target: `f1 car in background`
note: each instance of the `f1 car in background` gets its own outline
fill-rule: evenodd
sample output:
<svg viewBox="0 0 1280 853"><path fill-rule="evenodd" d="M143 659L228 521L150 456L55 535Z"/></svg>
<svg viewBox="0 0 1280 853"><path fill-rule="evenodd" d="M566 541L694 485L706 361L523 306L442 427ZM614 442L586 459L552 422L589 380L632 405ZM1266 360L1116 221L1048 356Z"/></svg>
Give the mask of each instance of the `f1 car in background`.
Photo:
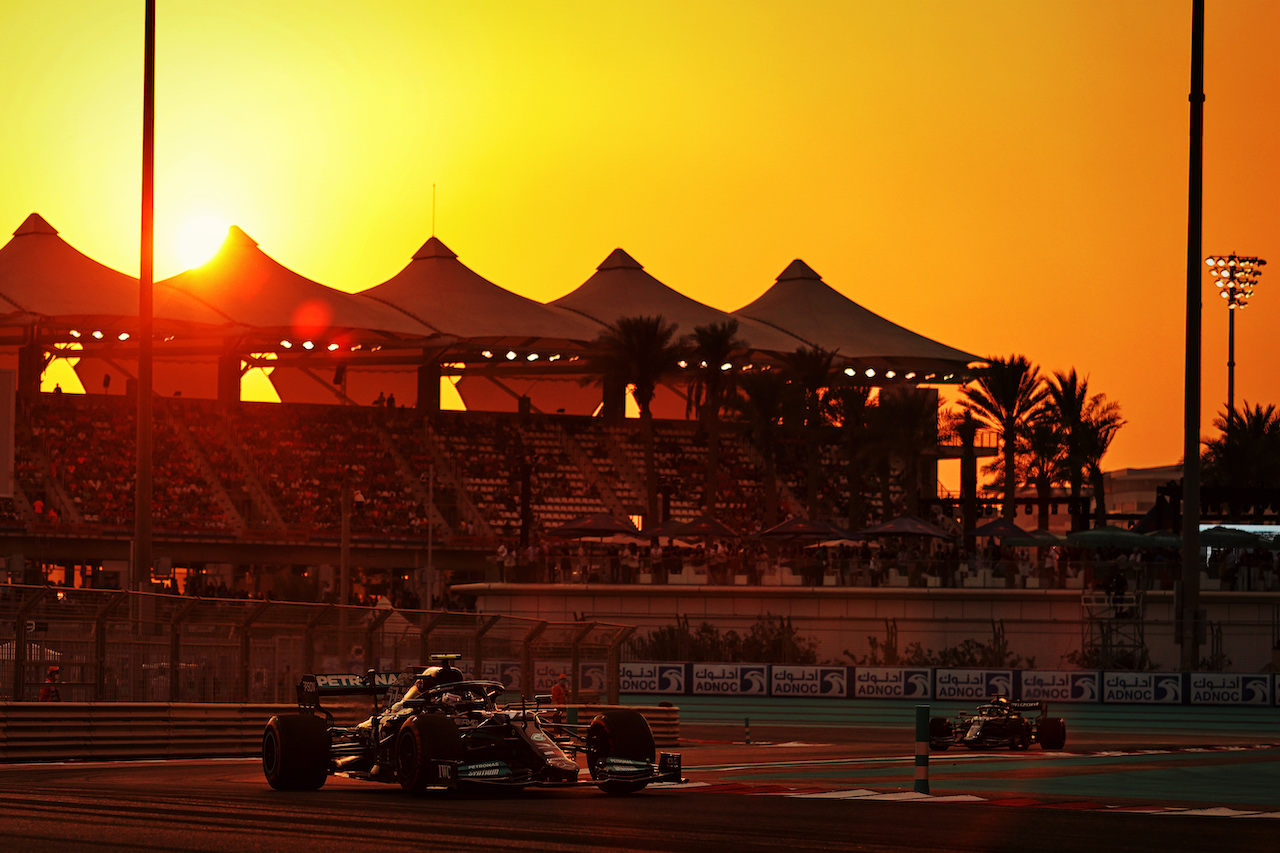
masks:
<svg viewBox="0 0 1280 853"><path fill-rule="evenodd" d="M978 707L975 715L963 712L953 719L945 717L930 718L929 737L929 749L937 751L945 750L954 744L961 744L971 749L987 749L1003 747L1025 749L1038 742L1044 750L1055 750L1064 748L1066 737L1066 725L1063 719L1049 717L1046 702L1012 702L998 697Z"/></svg>
<svg viewBox="0 0 1280 853"><path fill-rule="evenodd" d="M283 790L317 790L330 775L397 784L417 794L430 789L555 787L593 784L609 794L637 793L651 783L682 781L679 753L655 753L655 742L648 721L636 710L605 710L583 726L559 721L563 711L541 705L543 697L500 708L496 701L506 688L499 682L466 679L452 664L458 655L434 655L437 664L424 669L399 699L380 709L378 701L397 686L397 676L370 671L365 677L305 675L298 686L298 714L272 716L264 730L262 752L263 771L270 786ZM373 713L366 721L352 726L335 725L333 714L322 706L320 697L368 695L373 699ZM591 781L579 781L578 754L584 754Z"/></svg>

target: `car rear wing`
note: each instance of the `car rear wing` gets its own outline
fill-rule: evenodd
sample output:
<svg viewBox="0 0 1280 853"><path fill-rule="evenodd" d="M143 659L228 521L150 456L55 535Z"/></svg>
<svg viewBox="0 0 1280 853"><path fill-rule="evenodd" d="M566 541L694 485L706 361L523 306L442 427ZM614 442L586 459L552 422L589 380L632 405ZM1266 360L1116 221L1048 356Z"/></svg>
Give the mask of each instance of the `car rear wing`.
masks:
<svg viewBox="0 0 1280 853"><path fill-rule="evenodd" d="M1010 707L1018 712L1023 714L1032 713L1037 713L1042 715L1047 713L1047 704L1043 701L1021 701L1010 703Z"/></svg>
<svg viewBox="0 0 1280 853"><path fill-rule="evenodd" d="M319 709L320 696L356 696L360 695L375 696L385 693L397 684L400 673L382 673L371 670L363 675L345 674L308 674L303 676L297 687L298 702L300 709Z"/></svg>

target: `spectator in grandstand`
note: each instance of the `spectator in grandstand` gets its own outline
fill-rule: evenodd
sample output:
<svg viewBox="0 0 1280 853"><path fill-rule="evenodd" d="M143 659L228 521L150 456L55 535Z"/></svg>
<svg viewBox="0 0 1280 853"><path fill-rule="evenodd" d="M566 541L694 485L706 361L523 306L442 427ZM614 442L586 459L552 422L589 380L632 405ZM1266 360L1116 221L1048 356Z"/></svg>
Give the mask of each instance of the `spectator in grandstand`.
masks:
<svg viewBox="0 0 1280 853"><path fill-rule="evenodd" d="M47 677L41 689L39 701L44 702L56 702L61 701L59 686L60 667L56 665L51 665L47 671Z"/></svg>

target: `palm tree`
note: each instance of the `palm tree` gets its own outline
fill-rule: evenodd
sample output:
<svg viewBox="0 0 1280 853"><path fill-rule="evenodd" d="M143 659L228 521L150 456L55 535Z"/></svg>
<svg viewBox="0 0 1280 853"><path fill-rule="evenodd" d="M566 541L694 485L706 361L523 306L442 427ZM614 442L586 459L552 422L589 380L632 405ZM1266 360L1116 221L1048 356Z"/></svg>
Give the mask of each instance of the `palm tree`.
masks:
<svg viewBox="0 0 1280 853"><path fill-rule="evenodd" d="M936 392L911 388L881 389L877 410L882 431L882 441L891 458L898 458L902 470L901 485L907 514L918 516L921 472L920 460L925 453L936 450L938 442L938 397ZM885 511L889 515L889 508L886 504Z"/></svg>
<svg viewBox="0 0 1280 853"><path fill-rule="evenodd" d="M1203 441L1205 449L1202 458L1205 485L1246 488L1280 488L1280 414L1274 404L1264 407L1256 404L1251 408L1246 401L1243 409L1218 415L1213 423L1221 434L1216 438Z"/></svg>
<svg viewBox="0 0 1280 853"><path fill-rule="evenodd" d="M821 442L824 431L829 422L830 405L826 398L832 375L832 366L836 353L817 347L800 347L783 358L784 369L790 385L789 407L785 417L802 437L806 448L806 505L810 518L817 518L818 510L817 488L821 477Z"/></svg>
<svg viewBox="0 0 1280 853"><path fill-rule="evenodd" d="M787 403L787 380L780 370L761 370L742 374L738 382L738 393L729 399L727 407L743 421L763 459L764 465L764 528L777 524L778 495L776 455L776 444Z"/></svg>
<svg viewBox="0 0 1280 853"><path fill-rule="evenodd" d="M737 337L739 326L737 319L695 327L690 339L692 368L686 414L696 411L707 435L708 445L704 499L705 513L714 517L718 490L718 472L720 433L720 413L732 391L737 375L733 370L733 362L746 354L747 342Z"/></svg>
<svg viewBox="0 0 1280 853"><path fill-rule="evenodd" d="M966 386L960 405L972 413L976 420L997 432L1002 450L1000 472L1004 496L1004 517L1012 522L1016 512L1017 462L1020 442L1027 430L1032 414L1044 399L1046 392L1037 366L1032 365L1025 356L1013 355L1009 359L989 358L989 367L980 373L974 385Z"/></svg>
<svg viewBox="0 0 1280 853"><path fill-rule="evenodd" d="M656 520L658 516L658 493L657 470L654 458L654 443L651 405L659 383L679 372L683 349L676 341L677 326L658 316L623 317L606 327L593 342L587 365L589 375L605 387L605 396L609 396L609 388L630 385L639 411L644 455L646 497L649 519Z"/></svg>
<svg viewBox="0 0 1280 853"><path fill-rule="evenodd" d="M870 398L870 388L866 386L841 385L832 390L832 415L844 441L847 497L848 504L846 518L848 529L857 530L867 525L866 499L866 459L872 447L872 426L875 408Z"/></svg>
<svg viewBox="0 0 1280 853"><path fill-rule="evenodd" d="M1101 465L1101 461L1116 433L1126 422L1120 415L1120 408L1117 403L1106 400L1102 393L1092 396L1086 410L1082 426L1083 432L1082 441L1086 463L1087 474L1094 493L1095 509L1095 526L1106 525L1105 482Z"/></svg>
<svg viewBox="0 0 1280 853"><path fill-rule="evenodd" d="M1080 498L1086 481L1090 482L1097 498L1102 499L1102 492L1097 484L1101 482L1101 471L1094 472L1119 427L1124 424L1118 404L1106 400L1105 393L1090 394L1088 377L1081 378L1074 368L1067 373L1056 372L1048 383L1048 414L1055 421L1061 438L1061 468L1063 477L1068 483L1074 504ZM1098 517L1105 517L1105 506L1094 508Z"/></svg>
<svg viewBox="0 0 1280 853"><path fill-rule="evenodd" d="M1053 485L1061 479L1063 453L1062 436L1047 406L1042 406L1030 423L1025 446L1028 453L1027 481L1036 488L1038 510L1037 517L1037 528L1046 531L1049 525L1049 504Z"/></svg>

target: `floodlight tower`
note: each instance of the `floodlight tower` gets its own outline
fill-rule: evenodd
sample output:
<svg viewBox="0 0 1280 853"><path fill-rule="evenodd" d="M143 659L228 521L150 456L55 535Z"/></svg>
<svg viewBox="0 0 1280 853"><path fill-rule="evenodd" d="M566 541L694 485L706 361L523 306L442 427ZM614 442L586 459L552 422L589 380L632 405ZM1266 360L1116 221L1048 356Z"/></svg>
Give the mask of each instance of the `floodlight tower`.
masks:
<svg viewBox="0 0 1280 853"><path fill-rule="evenodd" d="M1204 260L1219 289L1219 295L1227 302L1229 322L1228 357L1227 418L1228 429L1234 417L1234 367L1235 315L1237 310L1245 308L1267 261L1257 257L1241 257L1234 254L1226 256L1211 256Z"/></svg>

